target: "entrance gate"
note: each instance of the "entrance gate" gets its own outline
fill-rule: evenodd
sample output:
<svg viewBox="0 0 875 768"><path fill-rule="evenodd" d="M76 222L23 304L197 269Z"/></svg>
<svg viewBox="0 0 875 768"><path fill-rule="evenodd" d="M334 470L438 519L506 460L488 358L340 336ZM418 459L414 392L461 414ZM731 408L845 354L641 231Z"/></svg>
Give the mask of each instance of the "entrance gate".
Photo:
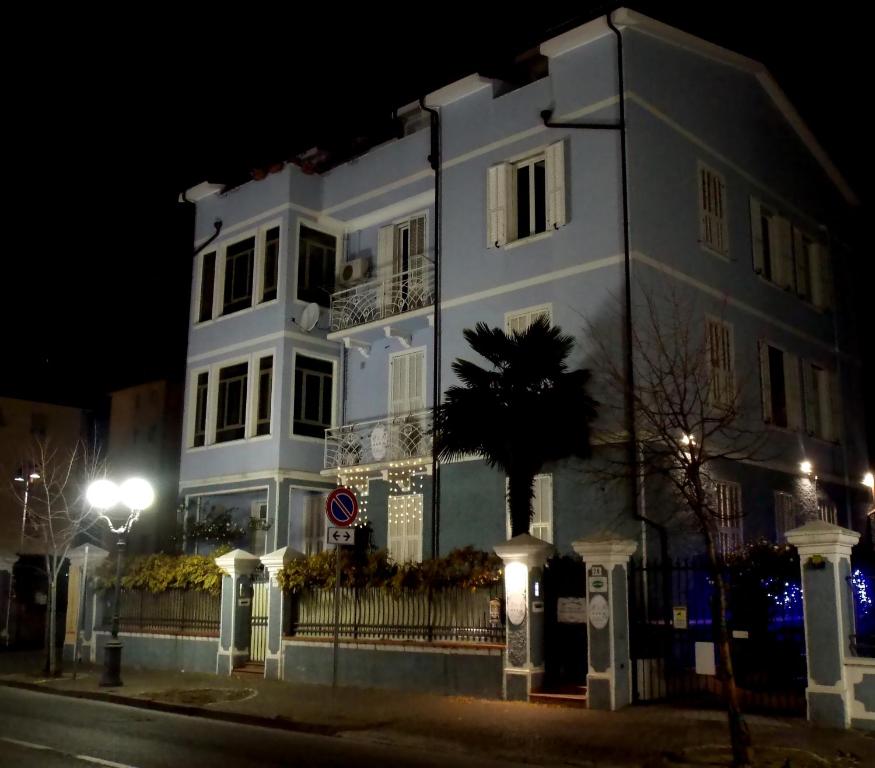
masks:
<svg viewBox="0 0 875 768"><path fill-rule="evenodd" d="M267 647L268 616L269 600L269 581L265 572L254 574L252 584L253 589L252 600L250 646L250 662L264 663Z"/></svg>
<svg viewBox="0 0 875 768"><path fill-rule="evenodd" d="M578 559L566 556L551 559L544 570L545 622L545 668L543 691L551 693L582 694L586 684L588 659L587 646L587 629L585 607L585 572L583 564Z"/></svg>

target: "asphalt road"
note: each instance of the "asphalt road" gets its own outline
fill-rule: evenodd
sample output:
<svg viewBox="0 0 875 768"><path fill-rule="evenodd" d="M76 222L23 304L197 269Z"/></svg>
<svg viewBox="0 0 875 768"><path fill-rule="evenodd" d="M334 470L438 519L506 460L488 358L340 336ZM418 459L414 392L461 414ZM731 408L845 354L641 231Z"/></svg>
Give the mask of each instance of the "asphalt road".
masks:
<svg viewBox="0 0 875 768"><path fill-rule="evenodd" d="M320 736L145 710L101 702L70 698L10 688L0 687L0 767L51 768L58 766L108 766L112 768L157 768L161 766L259 768L270 766L337 766L363 768L395 766L480 768L508 768L508 763L491 763L479 758L436 749L426 751L373 743L359 736Z"/></svg>

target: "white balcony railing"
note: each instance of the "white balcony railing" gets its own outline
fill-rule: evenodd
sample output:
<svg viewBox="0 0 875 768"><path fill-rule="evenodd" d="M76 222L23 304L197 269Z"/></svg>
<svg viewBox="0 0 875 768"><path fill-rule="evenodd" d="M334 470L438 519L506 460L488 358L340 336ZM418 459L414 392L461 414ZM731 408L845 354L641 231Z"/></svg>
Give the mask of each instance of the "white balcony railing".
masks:
<svg viewBox="0 0 875 768"><path fill-rule="evenodd" d="M384 319L432 305L434 301L434 272L432 263L425 263L418 267L383 278L360 284L332 294L330 304L330 327L333 332Z"/></svg>
<svg viewBox="0 0 875 768"><path fill-rule="evenodd" d="M432 439L431 433L432 415L431 410L345 425L326 430L324 464L325 469L331 469L389 462L421 457L431 457Z"/></svg>

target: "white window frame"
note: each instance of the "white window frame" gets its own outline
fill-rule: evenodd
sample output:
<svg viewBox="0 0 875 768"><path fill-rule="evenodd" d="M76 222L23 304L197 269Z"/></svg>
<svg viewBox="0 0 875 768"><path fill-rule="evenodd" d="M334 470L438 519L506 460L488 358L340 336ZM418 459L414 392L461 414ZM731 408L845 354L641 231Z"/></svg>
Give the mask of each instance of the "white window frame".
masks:
<svg viewBox="0 0 875 768"><path fill-rule="evenodd" d="M787 531L791 530L796 527L798 523L799 507L795 496L791 493L783 491L774 491L774 508L776 537L777 541L784 541Z"/></svg>
<svg viewBox="0 0 875 768"><path fill-rule="evenodd" d="M743 503L741 486L736 481L715 481L714 503L715 511L715 527L716 537L715 546L718 552L725 556L742 548L744 543L743 530ZM721 512L724 503L728 504L731 500L728 495L734 495L738 507L725 516Z"/></svg>
<svg viewBox="0 0 875 768"><path fill-rule="evenodd" d="M215 319L215 298L221 249L213 243L198 254L195 260L195 294L192 301L193 311L191 321L192 325L201 326L211 322ZM203 320L200 319L204 263L204 258L210 254L214 254L213 283L212 294L209 298L210 302L210 310L209 317Z"/></svg>
<svg viewBox="0 0 875 768"><path fill-rule="evenodd" d="M298 297L298 286L299 262L301 258L301 230L302 226L335 238L336 243L334 273L335 271L335 293L338 289L337 280L345 260L345 232L307 218L298 217L295 226L295 254L293 276L293 293L294 301L304 304L309 303Z"/></svg>
<svg viewBox="0 0 875 768"><path fill-rule="evenodd" d="M310 357L332 363L332 392L331 423L329 429L338 426L339 387L338 374L340 362L339 358L302 348L293 350L291 364L291 383L289 437L294 440L324 445L324 436L319 438L297 434L294 430L295 415L294 411L295 393L295 377L298 356Z"/></svg>
<svg viewBox="0 0 875 768"><path fill-rule="evenodd" d="M242 442L248 437L248 429L252 405L253 394L251 384L251 355L225 360L215 366L215 373L210 375L210 383L214 392L214 399L213 420L210 426L212 434L212 443L220 445L224 445ZM242 404L244 437L219 442L217 438L218 428L219 377L224 370L239 365L246 365L246 398Z"/></svg>
<svg viewBox="0 0 875 768"><path fill-rule="evenodd" d="M281 218L259 226L256 247L256 262L254 278L254 289L258 299L254 306L258 307L270 305L279 301L282 283L282 266L284 261L283 256L285 243L284 238L284 229ZM275 227L279 230L277 261L277 274L276 297L265 301L264 297L265 287L264 283L266 267L266 251L267 233Z"/></svg>
<svg viewBox="0 0 875 768"><path fill-rule="evenodd" d="M187 400L188 406L186 418L186 445L189 450L199 450L209 446L210 424L210 390L212 383L212 371L210 365L189 369L189 390ZM197 412L198 378L204 373L208 374L206 397L205 429L204 446L194 446Z"/></svg>
<svg viewBox="0 0 875 768"><path fill-rule="evenodd" d="M272 349L265 349L254 353L250 356L249 379L252 383L253 392L248 404L250 409L247 414L247 427L246 431L247 439L253 440L270 438L274 433L277 393L276 381L277 363L276 351ZM257 435L258 407L260 366L261 360L272 357L271 378L270 409L270 421L268 434Z"/></svg>
<svg viewBox="0 0 875 768"><path fill-rule="evenodd" d="M696 185L698 202L697 206L699 223L699 243L705 249L723 258L728 258L730 254L728 188L725 176L706 163L699 161L697 165ZM703 174L707 174L720 184L721 202L719 216L715 211L707 209L703 185ZM707 235L709 229L713 234L715 227L719 227L719 232L716 238L716 242L712 242L715 238L709 239Z"/></svg>
<svg viewBox="0 0 875 768"><path fill-rule="evenodd" d="M552 473L540 473L533 478L533 494L532 503L533 515L528 530L529 534L552 544L554 540L554 502L553 479ZM507 538L511 537L512 532L508 497L509 479L505 477L505 517ZM549 499L547 520L544 519L544 499L541 493L544 487L549 487ZM546 533L546 535L539 535L539 533ZM540 520L537 520L540 512Z"/></svg>
<svg viewBox="0 0 875 768"><path fill-rule="evenodd" d="M709 401L713 407L729 407L734 405L737 397L735 363L734 327L732 323L713 315L706 314L705 319L707 365L712 386L709 395ZM729 368L714 367L713 362L712 337L711 328L715 326L722 330L728 331L728 354ZM713 384L718 381L721 392L727 391L731 392L731 399L723 397L715 400Z"/></svg>
<svg viewBox="0 0 875 768"><path fill-rule="evenodd" d="M327 497L327 493L313 490L308 492L303 498L302 521L301 535L302 551L307 555L316 554L325 550L326 525L327 519L325 513L325 501Z"/></svg>
<svg viewBox="0 0 875 768"><path fill-rule="evenodd" d="M387 549L391 558L397 563L410 562L422 562L424 518L424 495L420 493L405 493L403 494L389 494L387 501ZM419 504L419 534L409 534L406 528L399 536L397 533L393 534L392 509L393 502L401 503L402 501L406 504ZM399 558L395 556L401 552L409 554L412 547L412 557ZM395 509L396 514L400 511Z"/></svg>
<svg viewBox="0 0 875 768"><path fill-rule="evenodd" d="M802 379L801 358L796 354L791 352L784 346L775 342L768 338L759 339L759 347L758 352L759 360L761 391L761 404L763 421L773 429L793 431L801 431L804 427L804 399L802 387ZM781 352L783 361L785 406L787 413L787 425L779 425L774 422L773 407L771 400L771 377L768 365L768 356L763 351L766 346ZM791 387L788 377L788 371L792 371L795 378L795 393ZM792 358L795 364L788 367L788 357ZM768 408L766 408L766 398L768 394Z"/></svg>
<svg viewBox="0 0 875 768"><path fill-rule="evenodd" d="M514 321L524 318L528 315L528 321L525 326L524 330L530 327L536 316L542 314L546 315L550 324L553 325L553 312L552 303L543 304L527 307L517 310L509 311L504 314L504 329L506 334L510 334L512 325Z"/></svg>
<svg viewBox="0 0 875 768"><path fill-rule="evenodd" d="M426 410L428 407L429 356L427 353L427 346L423 345L418 347L413 347L392 352L387 357L387 366L386 370L387 380L387 410L386 412L388 416L401 416L406 415L403 413L393 414L392 379L392 361L397 358L407 355L422 354L423 364L422 370L423 372L423 406L421 410ZM409 413L416 413L416 410L406 412Z"/></svg>

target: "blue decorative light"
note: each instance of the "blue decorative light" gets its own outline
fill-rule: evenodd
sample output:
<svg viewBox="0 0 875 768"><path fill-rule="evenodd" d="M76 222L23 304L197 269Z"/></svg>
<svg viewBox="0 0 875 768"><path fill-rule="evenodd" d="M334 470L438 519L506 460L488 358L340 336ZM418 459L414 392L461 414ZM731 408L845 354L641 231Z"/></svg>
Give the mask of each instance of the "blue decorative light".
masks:
<svg viewBox="0 0 875 768"><path fill-rule="evenodd" d="M855 599L860 609L860 616L867 616L873 609L873 587L870 581L861 569L855 569L851 575L849 580L853 591Z"/></svg>

